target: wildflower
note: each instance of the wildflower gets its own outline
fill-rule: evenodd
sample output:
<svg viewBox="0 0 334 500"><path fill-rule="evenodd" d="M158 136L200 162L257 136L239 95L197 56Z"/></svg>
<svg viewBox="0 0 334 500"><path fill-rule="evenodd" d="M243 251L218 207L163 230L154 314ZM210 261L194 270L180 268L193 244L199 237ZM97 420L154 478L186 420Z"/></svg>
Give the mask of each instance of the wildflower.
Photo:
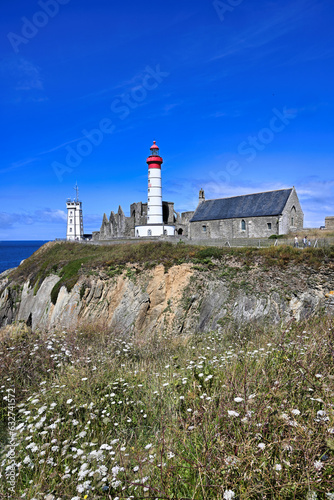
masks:
<svg viewBox="0 0 334 500"><path fill-rule="evenodd" d="M192 412L192 410L193 409L189 408L188 407L187 412Z"/></svg>
<svg viewBox="0 0 334 500"><path fill-rule="evenodd" d="M259 443L258 446L261 450L264 450L266 446L264 443Z"/></svg>
<svg viewBox="0 0 334 500"><path fill-rule="evenodd" d="M139 470L139 466L135 466L133 469L134 472L137 472Z"/></svg>
<svg viewBox="0 0 334 500"><path fill-rule="evenodd" d="M275 464L274 469L276 471L281 471L282 469L282 465L280 464Z"/></svg>
<svg viewBox="0 0 334 500"><path fill-rule="evenodd" d="M74 399L69 399L65 402L68 404L70 404L73 400Z"/></svg>
<svg viewBox="0 0 334 500"><path fill-rule="evenodd" d="M324 464L320 461L315 461L314 464L314 468L318 471L319 471L323 468Z"/></svg>
<svg viewBox="0 0 334 500"><path fill-rule="evenodd" d="M152 444L147 444L145 447L146 450L149 450L152 446Z"/></svg>
<svg viewBox="0 0 334 500"><path fill-rule="evenodd" d="M240 397L236 397L235 399L234 397L234 401L238 403L242 402L243 400L244 399Z"/></svg>
<svg viewBox="0 0 334 500"><path fill-rule="evenodd" d="M318 497L316 492L310 490L307 495L306 498L306 500L317 500Z"/></svg>
<svg viewBox="0 0 334 500"><path fill-rule="evenodd" d="M225 491L223 496L224 500L231 500L235 497L235 493L231 490L227 490Z"/></svg>
<svg viewBox="0 0 334 500"><path fill-rule="evenodd" d="M315 377L318 378L322 378L322 375L320 374L315 374Z"/></svg>
<svg viewBox="0 0 334 500"><path fill-rule="evenodd" d="M89 378L85 377L80 380L84 381L89 380L87 379Z"/></svg>
<svg viewBox="0 0 334 500"><path fill-rule="evenodd" d="M231 412L229 409L228 414L228 416L236 417L240 416L238 415L240 414L232 410Z"/></svg>
<svg viewBox="0 0 334 500"><path fill-rule="evenodd" d="M290 412L294 415L300 415L300 411L298 409L294 409Z"/></svg>

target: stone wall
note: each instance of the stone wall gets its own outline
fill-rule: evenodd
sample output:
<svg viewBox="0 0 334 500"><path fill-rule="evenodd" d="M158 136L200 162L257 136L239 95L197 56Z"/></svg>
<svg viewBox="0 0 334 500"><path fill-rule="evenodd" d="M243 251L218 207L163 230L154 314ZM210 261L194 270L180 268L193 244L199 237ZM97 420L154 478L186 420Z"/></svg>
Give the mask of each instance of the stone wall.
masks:
<svg viewBox="0 0 334 500"><path fill-rule="evenodd" d="M194 215L194 211L187 211L189 212L177 213L177 215L175 225L177 235L181 235L185 237L189 237L189 232L190 220L193 216Z"/></svg>
<svg viewBox="0 0 334 500"><path fill-rule="evenodd" d="M334 230L334 216L329 216L325 218L325 229L332 230Z"/></svg>
<svg viewBox="0 0 334 500"><path fill-rule="evenodd" d="M295 189L294 187L283 211L282 217L279 224L280 225L279 234L287 234L291 232L301 231L303 229L304 219L304 215Z"/></svg>
<svg viewBox="0 0 334 500"><path fill-rule="evenodd" d="M235 238L257 238L268 237L274 234L278 234L278 217L274 216L275 217L256 217L240 219L228 219L194 222L190 223L190 239L196 239L200 238L207 239L224 239L229 240Z"/></svg>

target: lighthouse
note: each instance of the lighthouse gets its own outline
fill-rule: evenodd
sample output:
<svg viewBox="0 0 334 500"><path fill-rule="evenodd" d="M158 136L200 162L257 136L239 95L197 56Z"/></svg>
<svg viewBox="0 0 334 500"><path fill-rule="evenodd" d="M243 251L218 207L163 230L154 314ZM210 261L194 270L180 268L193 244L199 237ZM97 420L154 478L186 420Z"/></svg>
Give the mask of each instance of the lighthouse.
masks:
<svg viewBox="0 0 334 500"><path fill-rule="evenodd" d="M148 157L146 161L148 165L148 191L147 214L147 224L144 226L135 226L135 235L139 237L148 236L174 236L176 227L165 224L163 220L162 196L161 167L163 160L159 153L159 148L154 140L150 149L151 153Z"/></svg>

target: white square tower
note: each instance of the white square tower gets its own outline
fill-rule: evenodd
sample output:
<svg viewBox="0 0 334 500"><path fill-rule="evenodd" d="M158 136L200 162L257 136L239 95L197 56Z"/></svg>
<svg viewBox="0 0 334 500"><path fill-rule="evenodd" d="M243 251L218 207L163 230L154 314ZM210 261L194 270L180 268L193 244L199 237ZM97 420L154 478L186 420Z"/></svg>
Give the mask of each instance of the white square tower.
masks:
<svg viewBox="0 0 334 500"><path fill-rule="evenodd" d="M67 228L66 239L69 241L82 241L84 232L83 227L82 202L78 198L78 188L77 184L75 188L76 192L76 200L67 199L66 205L67 207Z"/></svg>

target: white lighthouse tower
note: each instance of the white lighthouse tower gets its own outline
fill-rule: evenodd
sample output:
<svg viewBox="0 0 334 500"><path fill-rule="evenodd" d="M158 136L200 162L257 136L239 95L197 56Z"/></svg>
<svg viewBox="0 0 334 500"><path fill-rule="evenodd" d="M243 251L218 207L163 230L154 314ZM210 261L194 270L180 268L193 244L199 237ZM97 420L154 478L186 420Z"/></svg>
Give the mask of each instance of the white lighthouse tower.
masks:
<svg viewBox="0 0 334 500"><path fill-rule="evenodd" d="M148 165L148 192L147 215L147 224L144 226L135 226L135 235L139 237L150 236L160 236L164 235L171 236L175 236L175 226L165 225L163 222L162 195L161 176L161 164L163 163L163 159L159 154L159 149L154 140L150 149L151 154L146 161Z"/></svg>
<svg viewBox="0 0 334 500"><path fill-rule="evenodd" d="M79 191L77 183L75 187L76 195L75 200L67 199L66 205L67 207L67 230L66 239L69 241L79 241L83 239L83 233L84 235L83 226L82 203L79 199Z"/></svg>

